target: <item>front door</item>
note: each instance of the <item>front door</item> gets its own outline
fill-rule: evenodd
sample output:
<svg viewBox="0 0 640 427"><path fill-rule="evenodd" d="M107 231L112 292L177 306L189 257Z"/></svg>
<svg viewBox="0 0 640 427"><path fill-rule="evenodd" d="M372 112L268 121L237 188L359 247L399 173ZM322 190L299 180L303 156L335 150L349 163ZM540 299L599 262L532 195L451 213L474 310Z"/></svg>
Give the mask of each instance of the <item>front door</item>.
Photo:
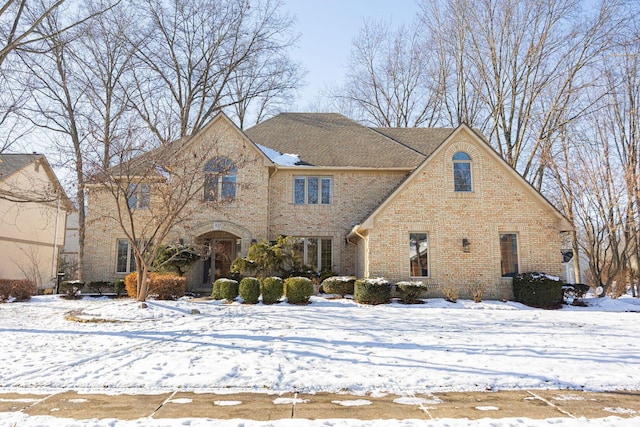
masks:
<svg viewBox="0 0 640 427"><path fill-rule="evenodd" d="M210 284L214 281L220 278L228 278L230 274L230 267L235 257L235 241L231 239L213 239L208 244L212 254L203 261L203 283Z"/></svg>

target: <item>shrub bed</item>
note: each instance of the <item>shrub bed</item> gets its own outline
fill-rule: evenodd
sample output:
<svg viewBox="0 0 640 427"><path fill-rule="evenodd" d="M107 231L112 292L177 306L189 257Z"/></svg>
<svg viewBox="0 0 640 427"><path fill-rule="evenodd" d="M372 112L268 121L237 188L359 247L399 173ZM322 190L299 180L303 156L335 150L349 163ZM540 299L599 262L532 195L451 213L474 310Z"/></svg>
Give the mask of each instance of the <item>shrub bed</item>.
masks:
<svg viewBox="0 0 640 427"><path fill-rule="evenodd" d="M354 285L354 299L357 303L375 305L380 304L388 304L391 300L391 284L383 279L358 279Z"/></svg>
<svg viewBox="0 0 640 427"><path fill-rule="evenodd" d="M167 274L149 273L147 278L148 282L148 287L147 294L155 297L160 300L175 300L185 295L186 286L186 278ZM126 275L124 282L128 295L132 298L137 298L137 287L138 273L134 272Z"/></svg>
<svg viewBox="0 0 640 427"><path fill-rule="evenodd" d="M215 299L222 299L226 300L230 302L234 301L239 294L239 285L238 281L230 279L222 278L214 281L214 289L212 295Z"/></svg>
<svg viewBox="0 0 640 427"><path fill-rule="evenodd" d="M357 278L348 276L332 276L334 277L329 277L322 281L322 288L325 294L338 294L342 297L348 294L353 296L354 290L354 284Z"/></svg>
<svg viewBox="0 0 640 427"><path fill-rule="evenodd" d="M30 299L36 293L37 289L34 282L27 280L0 279L0 302L5 302L12 298L16 301L25 301Z"/></svg>
<svg viewBox="0 0 640 427"><path fill-rule="evenodd" d="M94 281L92 282L88 282L87 285L89 289L93 292L97 292L101 296L105 290L111 288L112 284L111 282L107 281Z"/></svg>
<svg viewBox="0 0 640 427"><path fill-rule="evenodd" d="M422 282L406 281L408 282L399 282L395 285L402 303L407 304L417 304L424 303L420 297L427 291L427 286Z"/></svg>
<svg viewBox="0 0 640 427"><path fill-rule="evenodd" d="M562 307L563 298L562 281L557 278L541 273L529 272L531 273L523 273L518 275L513 278L513 289L515 301L533 307L549 309L556 309Z"/></svg>
<svg viewBox="0 0 640 427"><path fill-rule="evenodd" d="M58 291L62 296L63 298L68 299L77 299L82 298L81 291L84 287L85 283L77 280L71 281L61 281Z"/></svg>
<svg viewBox="0 0 640 427"><path fill-rule="evenodd" d="M253 277L248 277L242 279L239 284L239 296L243 299L245 303L250 304L255 304L258 302L260 294L260 283L258 279Z"/></svg>
<svg viewBox="0 0 640 427"><path fill-rule="evenodd" d="M305 304L309 303L309 299L313 292L313 284L312 280L306 277L292 277L285 280L284 285L285 296L290 304Z"/></svg>
<svg viewBox="0 0 640 427"><path fill-rule="evenodd" d="M268 277L262 280L261 288L262 300L263 304L273 304L279 302L283 295L283 282L281 278L277 277Z"/></svg>

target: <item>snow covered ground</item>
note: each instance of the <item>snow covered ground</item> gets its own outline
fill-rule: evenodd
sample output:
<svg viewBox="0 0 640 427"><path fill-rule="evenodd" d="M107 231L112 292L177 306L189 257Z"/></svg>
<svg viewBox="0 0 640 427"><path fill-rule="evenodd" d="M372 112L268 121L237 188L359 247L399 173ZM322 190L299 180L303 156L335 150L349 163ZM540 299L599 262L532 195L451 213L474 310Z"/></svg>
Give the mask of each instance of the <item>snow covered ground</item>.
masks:
<svg viewBox="0 0 640 427"><path fill-rule="evenodd" d="M516 303L459 301L456 305L435 298L422 305L401 305L361 306L348 299L326 299L313 296L311 305L246 305L184 299L176 302L150 301L147 310L128 299L87 298L70 302L55 296L39 296L26 303L0 304L0 392L40 393L63 390L120 393L156 393L179 388L183 390L224 392L247 391L276 393L297 390L306 392L335 391L363 394L371 392L395 393L517 389L640 390L640 300L627 297L619 299L587 299L589 307L568 307L553 311L532 309ZM376 422L317 421L306 424L316 426L460 425L495 426L522 425L631 425L620 419L612 424L604 419L572 424L570 420L523 421L522 419L459 423L451 420L427 424ZM60 420L6 413L0 415L0 425L66 425ZM193 419L152 424L149 419L138 423L114 420L108 423L74 421L75 426L185 425L196 426L202 421ZM215 425L291 426L291 420L272 423L222 421ZM65 314L73 311L86 320L102 319L107 321L82 323L65 320Z"/></svg>

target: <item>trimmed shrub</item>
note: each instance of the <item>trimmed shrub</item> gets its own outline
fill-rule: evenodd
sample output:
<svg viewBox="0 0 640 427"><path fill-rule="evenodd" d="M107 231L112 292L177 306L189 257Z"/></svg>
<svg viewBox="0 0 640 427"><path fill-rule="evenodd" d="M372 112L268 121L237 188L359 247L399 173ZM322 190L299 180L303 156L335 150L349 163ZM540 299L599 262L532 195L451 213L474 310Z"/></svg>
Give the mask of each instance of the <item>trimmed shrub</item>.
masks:
<svg viewBox="0 0 640 427"><path fill-rule="evenodd" d="M322 281L322 286L324 293L331 294L338 294L342 297L348 294L353 296L354 290L354 284L357 278L348 276L332 276L334 277L329 277Z"/></svg>
<svg viewBox="0 0 640 427"><path fill-rule="evenodd" d="M354 285L354 299L357 303L375 305L380 304L388 304L391 300L391 284L383 279L358 279Z"/></svg>
<svg viewBox="0 0 640 427"><path fill-rule="evenodd" d="M115 279L112 284L115 294L119 297L125 288L125 284L124 279Z"/></svg>
<svg viewBox="0 0 640 427"><path fill-rule="evenodd" d="M101 296L106 287L107 288L111 287L111 282L105 281L94 281L92 282L88 282L87 285L90 290L94 292L97 292Z"/></svg>
<svg viewBox="0 0 640 427"><path fill-rule="evenodd" d="M226 279L222 278L224 279L219 279L214 282L214 288L216 283L218 283L217 288L217 299L222 299L226 300L230 302L234 301L239 294L239 286L238 281L230 279Z"/></svg>
<svg viewBox="0 0 640 427"><path fill-rule="evenodd" d="M528 273L523 273L518 275L513 278L513 291L515 301L533 307L549 309L557 309L562 306L563 298L562 281L554 277L541 273L532 272Z"/></svg>
<svg viewBox="0 0 640 427"><path fill-rule="evenodd" d="M258 302L260 294L260 283L258 279L252 277L248 277L242 279L239 284L239 296L243 299L245 303L251 304L255 304Z"/></svg>
<svg viewBox="0 0 640 427"><path fill-rule="evenodd" d="M32 296L36 294L37 290L35 283L31 281L26 280L0 279L0 302L5 302L12 298L16 301L24 301L29 300Z"/></svg>
<svg viewBox="0 0 640 427"><path fill-rule="evenodd" d="M304 277L292 277L285 280L284 285L284 291L288 301L291 304L307 304L311 295L313 295L313 283L311 279Z"/></svg>
<svg viewBox="0 0 640 427"><path fill-rule="evenodd" d="M186 278L181 278L177 276L166 274L149 273L147 278L148 282L148 287L147 294L161 300L175 300L185 295L186 286ZM124 282L128 295L132 298L137 298L137 284L138 272L132 272L125 277Z"/></svg>
<svg viewBox="0 0 640 427"><path fill-rule="evenodd" d="M170 274L159 274L151 273L148 293L151 295L155 295L156 299L161 300L176 300L181 297L184 296L186 288L186 278Z"/></svg>
<svg viewBox="0 0 640 427"><path fill-rule="evenodd" d="M82 298L81 291L84 287L84 282L75 280L71 281L62 281L58 289L60 294L62 294L63 298L70 299L77 299Z"/></svg>
<svg viewBox="0 0 640 427"><path fill-rule="evenodd" d="M423 293L427 291L427 287L424 283L419 281L417 282L407 281L409 282L399 282L395 285L401 300L403 304L418 304L423 303L421 297Z"/></svg>
<svg viewBox="0 0 640 427"><path fill-rule="evenodd" d="M262 280L261 288L262 300L263 304L273 304L278 302L282 297L284 292L283 290L284 288L282 279L278 277L268 277Z"/></svg>

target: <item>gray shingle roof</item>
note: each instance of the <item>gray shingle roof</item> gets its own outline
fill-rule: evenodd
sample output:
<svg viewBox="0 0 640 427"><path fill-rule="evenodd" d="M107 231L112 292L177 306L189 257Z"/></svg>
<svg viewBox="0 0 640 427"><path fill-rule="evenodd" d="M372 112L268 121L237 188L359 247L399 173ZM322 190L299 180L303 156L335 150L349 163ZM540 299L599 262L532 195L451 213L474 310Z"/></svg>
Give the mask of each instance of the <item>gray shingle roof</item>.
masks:
<svg viewBox="0 0 640 427"><path fill-rule="evenodd" d="M37 154L0 154L0 181L5 179L34 161L43 156L42 154Z"/></svg>
<svg viewBox="0 0 640 427"><path fill-rule="evenodd" d="M340 114L334 113L282 113L245 131L246 135L256 143L280 152L299 155L304 164L316 166L343 167L398 168L415 168L451 133L452 129L428 129L424 128L404 129L383 129L366 127Z"/></svg>

